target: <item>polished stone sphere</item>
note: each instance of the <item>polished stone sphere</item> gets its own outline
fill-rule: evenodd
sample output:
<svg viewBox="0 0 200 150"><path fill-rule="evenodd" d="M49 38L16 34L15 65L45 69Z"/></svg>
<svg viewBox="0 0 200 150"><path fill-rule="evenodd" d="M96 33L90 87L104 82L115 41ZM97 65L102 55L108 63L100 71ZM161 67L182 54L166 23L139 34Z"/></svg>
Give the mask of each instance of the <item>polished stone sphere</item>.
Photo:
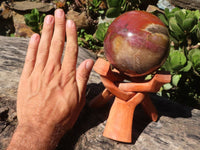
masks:
<svg viewBox="0 0 200 150"><path fill-rule="evenodd" d="M105 55L108 61L116 68L121 72L128 75L133 76L140 76L148 74L156 70L163 64L167 57L169 52L169 39L168 28L163 24L159 18L150 13L143 11L131 11L121 15L114 20L109 27L106 36L104 40L104 45Z"/></svg>

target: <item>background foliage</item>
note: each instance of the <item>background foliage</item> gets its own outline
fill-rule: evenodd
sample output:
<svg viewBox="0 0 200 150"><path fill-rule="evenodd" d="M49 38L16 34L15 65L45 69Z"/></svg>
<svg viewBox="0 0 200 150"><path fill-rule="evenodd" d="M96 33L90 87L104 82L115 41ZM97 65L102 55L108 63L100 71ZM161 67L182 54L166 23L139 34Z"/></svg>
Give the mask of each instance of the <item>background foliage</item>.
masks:
<svg viewBox="0 0 200 150"><path fill-rule="evenodd" d="M28 14L24 15L25 21L28 26L30 26L33 31L37 33L40 33L41 29L42 31L43 23L44 19L46 15L44 14L40 15L38 10L37 9L33 9L30 14Z"/></svg>
<svg viewBox="0 0 200 150"><path fill-rule="evenodd" d="M161 94L170 97L174 100L190 105L194 106L199 107L200 101L200 87L199 89L200 81L200 51L199 46L200 36L200 23L199 19L200 15L199 9L194 11L183 9L178 8L174 8L171 12L167 9L165 9L164 13L157 13L158 17L162 20L169 29L170 38L172 42L170 51L169 56L165 63L161 68L161 69L169 71L172 75L172 81L170 84L166 84L162 89Z"/></svg>
<svg viewBox="0 0 200 150"><path fill-rule="evenodd" d="M200 42L200 22L199 20L200 16L200 12L197 10L190 10L175 8L170 12L168 8L163 11L158 11L152 12L158 16L169 29L169 34L171 43L169 56L164 65L159 69L162 70L169 71L172 75L172 79L171 83L165 84L158 93L158 94L162 96L166 96L172 100L180 102L184 104L192 106L200 109L200 87L199 89L200 81L200 48L199 50ZM141 0L91 0L83 6L91 18L98 20L99 23L96 26L94 32L89 31L85 29L80 29L78 32L78 44L81 46L94 51L97 52L103 48L103 41L108 28L112 21L121 14L131 10L141 10L146 2L147 1ZM39 33L42 28L42 23L45 15L40 15L38 11L35 8L31 13L25 15L25 20L27 24L32 28L32 30ZM101 7L103 2L107 7ZM67 1L67 5L70 5L71 1ZM66 6L59 4L58 7L62 7Z"/></svg>

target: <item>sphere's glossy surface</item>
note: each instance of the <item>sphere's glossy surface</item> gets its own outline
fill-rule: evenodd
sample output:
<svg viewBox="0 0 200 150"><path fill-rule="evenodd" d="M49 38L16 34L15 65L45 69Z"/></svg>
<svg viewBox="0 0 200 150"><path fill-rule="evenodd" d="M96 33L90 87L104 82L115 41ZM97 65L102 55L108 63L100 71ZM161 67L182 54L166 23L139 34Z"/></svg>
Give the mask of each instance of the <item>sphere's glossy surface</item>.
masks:
<svg viewBox="0 0 200 150"><path fill-rule="evenodd" d="M120 71L126 74L133 75L137 75L139 76L148 74L157 69L162 65L168 55L169 47L169 41L168 30L160 20L159 18L147 12L143 11L131 11L126 13L125 13L115 19L109 27L104 41L105 56L110 62L110 63Z"/></svg>

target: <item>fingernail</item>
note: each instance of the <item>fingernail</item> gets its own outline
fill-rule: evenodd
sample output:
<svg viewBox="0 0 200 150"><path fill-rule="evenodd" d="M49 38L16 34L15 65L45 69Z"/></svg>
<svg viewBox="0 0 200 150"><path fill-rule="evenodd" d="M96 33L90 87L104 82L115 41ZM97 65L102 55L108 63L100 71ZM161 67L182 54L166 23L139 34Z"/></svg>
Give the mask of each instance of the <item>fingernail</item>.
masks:
<svg viewBox="0 0 200 150"><path fill-rule="evenodd" d="M53 17L49 16L48 15L45 19L45 21L47 24L51 24L53 19Z"/></svg>
<svg viewBox="0 0 200 150"><path fill-rule="evenodd" d="M86 63L86 69L90 71L92 68L94 63L93 60L88 60Z"/></svg>
<svg viewBox="0 0 200 150"><path fill-rule="evenodd" d="M67 26L69 27L73 27L74 26L74 22L71 20L67 20Z"/></svg>
<svg viewBox="0 0 200 150"><path fill-rule="evenodd" d="M64 13L62 9L57 9L55 12L55 16L59 18L63 17L64 15Z"/></svg>
<svg viewBox="0 0 200 150"><path fill-rule="evenodd" d="M38 34L33 34L31 37L31 41L37 41L39 37Z"/></svg>

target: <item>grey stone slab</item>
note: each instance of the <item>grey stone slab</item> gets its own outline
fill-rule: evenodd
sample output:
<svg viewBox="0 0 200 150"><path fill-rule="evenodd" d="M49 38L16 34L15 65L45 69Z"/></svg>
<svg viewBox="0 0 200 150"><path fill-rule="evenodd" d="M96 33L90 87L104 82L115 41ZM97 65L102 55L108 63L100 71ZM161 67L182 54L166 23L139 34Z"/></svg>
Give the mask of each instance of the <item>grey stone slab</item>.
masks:
<svg viewBox="0 0 200 150"><path fill-rule="evenodd" d="M54 10L54 7L52 3L45 3L33 1L16 1L15 3L14 1L13 8L14 10L23 11L31 10L35 8L39 9L38 10L38 11L43 12L48 12L52 10L53 8Z"/></svg>
<svg viewBox="0 0 200 150"><path fill-rule="evenodd" d="M181 7L187 9L196 9L200 10L200 0L169 0L172 5L173 3L173 5Z"/></svg>

